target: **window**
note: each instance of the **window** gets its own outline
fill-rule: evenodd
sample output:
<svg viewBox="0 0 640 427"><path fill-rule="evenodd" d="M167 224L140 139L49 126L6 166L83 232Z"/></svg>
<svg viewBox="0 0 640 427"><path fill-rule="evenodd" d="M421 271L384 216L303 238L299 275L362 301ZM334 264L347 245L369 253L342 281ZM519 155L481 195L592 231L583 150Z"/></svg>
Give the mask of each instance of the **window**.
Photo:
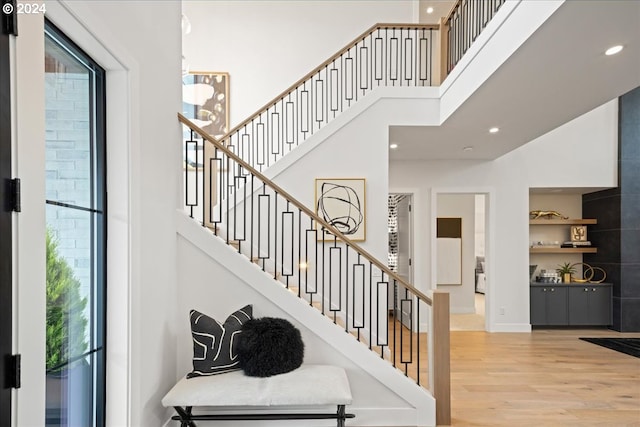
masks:
<svg viewBox="0 0 640 427"><path fill-rule="evenodd" d="M46 393L46 426L103 426L105 405L105 347L106 221L105 202L106 198L105 131L105 95L104 70L48 21L45 26L46 169L47 264Z"/></svg>

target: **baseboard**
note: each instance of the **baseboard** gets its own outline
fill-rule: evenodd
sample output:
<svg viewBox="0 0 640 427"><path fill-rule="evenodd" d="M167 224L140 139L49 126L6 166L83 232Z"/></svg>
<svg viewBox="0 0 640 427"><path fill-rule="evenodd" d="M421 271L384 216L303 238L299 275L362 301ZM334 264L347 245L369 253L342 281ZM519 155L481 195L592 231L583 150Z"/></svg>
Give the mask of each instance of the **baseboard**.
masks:
<svg viewBox="0 0 640 427"><path fill-rule="evenodd" d="M518 323L495 323L490 326L490 332L508 332L527 333L531 333L531 325L527 323L526 324Z"/></svg>
<svg viewBox="0 0 640 427"><path fill-rule="evenodd" d="M475 307L473 306L468 306L466 307L462 306L458 307L452 306L450 310L451 315L452 314L475 314Z"/></svg>

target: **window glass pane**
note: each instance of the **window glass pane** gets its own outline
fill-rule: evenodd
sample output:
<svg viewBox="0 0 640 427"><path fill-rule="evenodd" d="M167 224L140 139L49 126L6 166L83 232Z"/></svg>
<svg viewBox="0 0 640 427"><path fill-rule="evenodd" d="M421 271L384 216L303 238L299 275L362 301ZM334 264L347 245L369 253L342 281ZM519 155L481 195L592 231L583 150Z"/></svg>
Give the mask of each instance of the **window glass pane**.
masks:
<svg viewBox="0 0 640 427"><path fill-rule="evenodd" d="M92 71L66 51L53 40L47 37L45 41L46 141L46 195L47 199L78 206L91 207L91 111Z"/></svg>
<svg viewBox="0 0 640 427"><path fill-rule="evenodd" d="M46 337L46 427L104 426L105 382L104 355L105 319L105 230L103 204L105 194L104 105L104 71L47 21L45 33L46 180L47 259L46 288L47 314Z"/></svg>
<svg viewBox="0 0 640 427"><path fill-rule="evenodd" d="M92 426L91 418L93 379L92 357L90 351L95 348L91 326L95 322L92 317L93 295L92 286L94 271L92 264L93 217L95 213L64 207L46 205L47 229L47 315L46 346L47 426Z"/></svg>

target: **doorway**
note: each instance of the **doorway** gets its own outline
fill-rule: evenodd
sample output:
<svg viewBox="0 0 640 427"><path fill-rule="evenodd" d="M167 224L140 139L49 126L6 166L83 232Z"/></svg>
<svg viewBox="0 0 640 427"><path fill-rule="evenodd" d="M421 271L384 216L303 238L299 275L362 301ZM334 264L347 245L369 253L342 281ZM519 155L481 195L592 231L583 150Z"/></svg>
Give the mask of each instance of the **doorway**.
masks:
<svg viewBox="0 0 640 427"><path fill-rule="evenodd" d="M413 220L412 213L413 195L409 193L393 193L389 195L388 208L389 244L388 264L391 270L395 272L407 283L413 283ZM389 310L398 310L399 317L405 326L410 327L412 314L408 296L406 290L389 287L388 306Z"/></svg>
<svg viewBox="0 0 640 427"><path fill-rule="evenodd" d="M443 192L433 191L432 196L432 205L434 220L437 224L437 218L453 218L461 220L461 230L460 245L458 249L460 256L457 263L459 270L459 280L452 284L442 284L438 283L440 263L442 256L439 252L441 246L434 233L432 245L432 262L435 268L433 275L437 288L449 292L450 296L450 330L489 330L488 305L490 273L487 267L490 260L488 248L489 240L489 192L480 192L463 190L459 192L448 190Z"/></svg>

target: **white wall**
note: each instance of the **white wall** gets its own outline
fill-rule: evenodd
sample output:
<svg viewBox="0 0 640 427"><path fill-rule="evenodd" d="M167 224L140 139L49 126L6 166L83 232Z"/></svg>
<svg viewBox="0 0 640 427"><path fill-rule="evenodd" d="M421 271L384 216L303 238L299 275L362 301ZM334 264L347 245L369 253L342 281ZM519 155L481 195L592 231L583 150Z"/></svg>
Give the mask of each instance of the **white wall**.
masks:
<svg viewBox="0 0 640 427"><path fill-rule="evenodd" d="M450 296L450 311L455 314L466 313L475 313L475 274L474 270L475 266L474 246L475 236L475 225L474 221L475 215L475 194L444 194L439 194L437 198L437 213L438 217L445 217L449 218L454 217L462 219L462 259L461 270L462 284L459 286L453 286L438 285L438 289L449 292Z"/></svg>
<svg viewBox="0 0 640 427"><path fill-rule="evenodd" d="M108 306L109 362L107 424L114 425L156 426L164 423L167 411L161 407L160 399L173 383L176 366L175 344L176 250L174 212L178 204L178 174L180 167L180 131L176 116L181 107L180 78L180 1L146 2L75 1L62 3L47 2L47 16L107 70L107 158L109 202L108 281ZM35 24L20 28L21 53L42 57L43 21L30 17ZM40 202L44 207L44 188L43 171L32 169L25 177L29 183L34 176L38 180L29 187L30 194L42 194ZM26 96L18 92L18 102L31 107L43 103L44 92L36 85L33 92ZM19 69L21 80L43 81L42 66ZM38 145L34 141L45 141L43 136L29 138L29 157L36 160L43 157L44 144ZM44 343L43 328L32 329L30 340ZM30 293L44 296L44 281L41 281ZM30 402L34 416L38 417L40 402ZM34 120L33 112L18 111L19 116ZM19 425L38 425L43 422L40 416L37 422L19 421ZM44 263L44 231L42 231L42 259ZM26 273L27 267L20 266L20 270ZM44 308L34 303L36 310Z"/></svg>
<svg viewBox="0 0 640 427"><path fill-rule="evenodd" d="M482 194L477 194L475 198L475 255L484 257L485 253L485 226L486 216L485 212L486 196Z"/></svg>
<svg viewBox="0 0 640 427"><path fill-rule="evenodd" d="M416 276L416 283L430 283L431 271L431 239L432 233L431 192L492 192L488 200L490 229L486 233L490 238L487 248L489 329L493 331L529 331L528 249L529 245L528 221L529 187L613 187L617 185L617 101L612 101L556 129L502 157L490 162L471 161L391 162L389 169L389 183L392 188L417 187L420 203L415 204L415 218L424 218L423 234L418 236L416 252L423 254L416 261ZM497 314L504 306L504 315ZM572 165L568 174L567 161Z"/></svg>
<svg viewBox="0 0 640 427"><path fill-rule="evenodd" d="M307 206L314 207L315 178L366 178L365 210L366 240L360 245L380 260L386 260L388 245L387 224L388 170L388 132L383 120L384 109L383 105L377 105L364 115L358 117L339 130L310 153L291 165L273 179L295 198Z"/></svg>
<svg viewBox="0 0 640 427"><path fill-rule="evenodd" d="M361 343L335 325L326 317L293 294L284 290L271 277L219 239L214 237L195 222L180 214L178 218L178 260L181 282L190 284L180 292L177 301L179 317L177 324L179 331L176 351L178 355L178 371L176 379L192 369L192 341L190 337L188 314L191 309L196 309L221 320L243 305L253 304L255 318L267 316L286 318L300 329L305 345L304 364L330 364L343 367L347 373L354 399L347 411L356 413L356 418L348 423L355 426L418 426L435 425L434 400L430 395ZM292 421L286 425L297 426L322 426L328 423L309 421ZM256 426L285 425L284 421L272 422L255 422ZM220 425L243 425L238 422Z"/></svg>
<svg viewBox="0 0 640 427"><path fill-rule="evenodd" d="M346 1L326 0L288 1L237 1L183 1L183 11L191 23L191 33L184 36L183 53L192 71L222 71L230 73L230 119L231 127L241 122L376 23L414 22L414 2L410 0Z"/></svg>

